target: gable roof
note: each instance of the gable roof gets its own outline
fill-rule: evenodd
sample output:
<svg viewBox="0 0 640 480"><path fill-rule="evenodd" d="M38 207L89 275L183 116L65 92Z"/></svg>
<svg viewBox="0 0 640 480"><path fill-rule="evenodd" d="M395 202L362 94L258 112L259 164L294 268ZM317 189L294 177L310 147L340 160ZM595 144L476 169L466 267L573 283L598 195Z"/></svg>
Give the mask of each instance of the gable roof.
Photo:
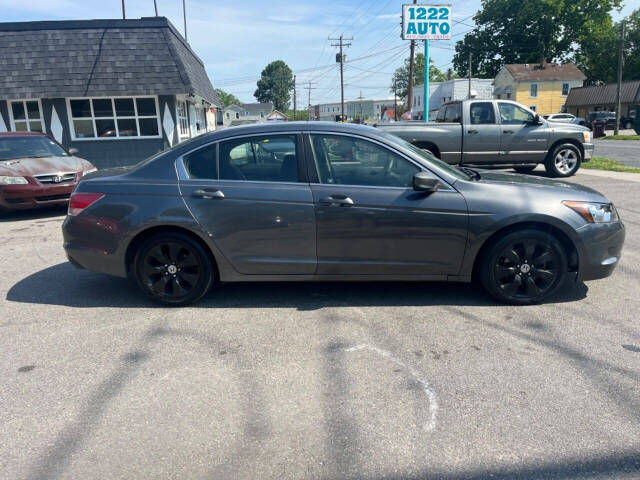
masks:
<svg viewBox="0 0 640 480"><path fill-rule="evenodd" d="M541 63L517 64L508 64L504 66L511 75L517 81L543 81L566 80L584 80L587 78L572 61L564 64L546 63L541 67Z"/></svg>
<svg viewBox="0 0 640 480"><path fill-rule="evenodd" d="M241 106L244 111L254 112L265 111L272 111L273 109L273 103L269 102L265 102L267 103L248 103L244 104Z"/></svg>
<svg viewBox="0 0 640 480"><path fill-rule="evenodd" d="M610 104L612 105L616 103L616 97L617 85L614 83L604 85L600 85L572 88L570 91L565 103L566 106L603 105ZM640 103L640 80L622 82L621 87L621 103Z"/></svg>
<svg viewBox="0 0 640 480"><path fill-rule="evenodd" d="M220 102L207 75L203 62L166 17L150 17L141 19L113 20L49 21L0 23L0 70L6 73L0 76L0 99L23 98L135 95L194 94L217 106Z"/></svg>

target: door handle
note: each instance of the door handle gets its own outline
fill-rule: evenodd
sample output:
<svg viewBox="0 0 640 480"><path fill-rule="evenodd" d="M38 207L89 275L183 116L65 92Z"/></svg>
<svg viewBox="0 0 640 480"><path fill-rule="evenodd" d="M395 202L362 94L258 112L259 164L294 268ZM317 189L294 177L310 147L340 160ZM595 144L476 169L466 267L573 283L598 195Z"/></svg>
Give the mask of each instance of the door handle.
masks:
<svg viewBox="0 0 640 480"><path fill-rule="evenodd" d="M192 192L191 196L196 198L211 199L220 199L225 197L224 193L220 190L216 189L215 190L211 189L199 189Z"/></svg>
<svg viewBox="0 0 640 480"><path fill-rule="evenodd" d="M504 130L503 133L506 134L512 134L515 132L512 130Z"/></svg>
<svg viewBox="0 0 640 480"><path fill-rule="evenodd" d="M328 204L331 206L349 206L354 204L353 200L347 196L342 194L331 195L320 199L320 202L324 204Z"/></svg>
<svg viewBox="0 0 640 480"><path fill-rule="evenodd" d="M468 130L468 133L471 134L475 134L479 133L478 130Z"/></svg>

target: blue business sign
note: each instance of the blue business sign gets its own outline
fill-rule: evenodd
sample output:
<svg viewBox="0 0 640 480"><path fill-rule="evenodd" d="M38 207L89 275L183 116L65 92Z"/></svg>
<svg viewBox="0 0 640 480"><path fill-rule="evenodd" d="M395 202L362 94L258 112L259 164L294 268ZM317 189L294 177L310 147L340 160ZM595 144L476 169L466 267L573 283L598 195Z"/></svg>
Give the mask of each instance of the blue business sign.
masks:
<svg viewBox="0 0 640 480"><path fill-rule="evenodd" d="M441 4L426 5L416 4L404 4L402 14L402 38L406 40L443 40L451 38L451 5Z"/></svg>

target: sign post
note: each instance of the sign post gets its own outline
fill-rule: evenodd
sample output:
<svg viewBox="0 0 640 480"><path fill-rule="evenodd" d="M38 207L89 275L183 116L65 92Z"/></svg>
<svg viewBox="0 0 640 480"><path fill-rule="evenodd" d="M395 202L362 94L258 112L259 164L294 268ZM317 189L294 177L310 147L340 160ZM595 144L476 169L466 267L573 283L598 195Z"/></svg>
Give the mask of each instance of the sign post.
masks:
<svg viewBox="0 0 640 480"><path fill-rule="evenodd" d="M402 12L402 38L405 40L424 40L425 56L424 81L424 120L428 122L429 112L429 71L430 67L429 50L429 40L443 40L451 38L451 4L404 4Z"/></svg>

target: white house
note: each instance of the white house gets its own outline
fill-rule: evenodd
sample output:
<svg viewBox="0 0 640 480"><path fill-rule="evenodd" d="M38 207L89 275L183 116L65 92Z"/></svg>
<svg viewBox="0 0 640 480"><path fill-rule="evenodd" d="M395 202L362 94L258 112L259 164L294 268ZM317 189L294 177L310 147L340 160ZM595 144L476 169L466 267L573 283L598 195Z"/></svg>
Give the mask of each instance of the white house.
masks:
<svg viewBox="0 0 640 480"><path fill-rule="evenodd" d="M266 121L268 116L273 110L273 105L270 101L266 103L251 103L239 105L231 105L225 108L222 113L222 125L226 127L244 124L255 123L260 123Z"/></svg>
<svg viewBox="0 0 640 480"><path fill-rule="evenodd" d="M431 112L430 116L433 117L440 106L449 101L468 99L468 79L459 78L441 82L429 82L429 108ZM471 97L479 99L491 99L493 96L493 80L472 78L471 81ZM412 90L412 104L410 107L413 119L424 119L424 85L415 85Z"/></svg>

